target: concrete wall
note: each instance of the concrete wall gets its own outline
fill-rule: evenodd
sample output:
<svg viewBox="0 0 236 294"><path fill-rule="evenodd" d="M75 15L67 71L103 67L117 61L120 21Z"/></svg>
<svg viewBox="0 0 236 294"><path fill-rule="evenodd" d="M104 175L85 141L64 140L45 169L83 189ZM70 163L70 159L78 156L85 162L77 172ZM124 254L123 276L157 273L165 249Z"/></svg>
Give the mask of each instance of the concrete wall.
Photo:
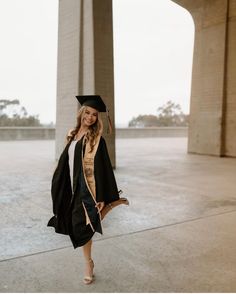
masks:
<svg viewBox="0 0 236 294"><path fill-rule="evenodd" d="M0 127L0 141L17 140L55 140L55 128L53 127L49 128L41 127Z"/></svg>
<svg viewBox="0 0 236 294"><path fill-rule="evenodd" d="M161 127L151 128L146 127L148 128L117 128L116 131L116 137L119 138L141 138L166 137L187 137L188 133L188 128L186 127Z"/></svg>
<svg viewBox="0 0 236 294"><path fill-rule="evenodd" d="M11 140L55 140L55 128L30 127L0 127L0 141ZM120 128L116 129L116 138L137 138L158 137L187 137L188 131L188 127L159 127L157 128Z"/></svg>

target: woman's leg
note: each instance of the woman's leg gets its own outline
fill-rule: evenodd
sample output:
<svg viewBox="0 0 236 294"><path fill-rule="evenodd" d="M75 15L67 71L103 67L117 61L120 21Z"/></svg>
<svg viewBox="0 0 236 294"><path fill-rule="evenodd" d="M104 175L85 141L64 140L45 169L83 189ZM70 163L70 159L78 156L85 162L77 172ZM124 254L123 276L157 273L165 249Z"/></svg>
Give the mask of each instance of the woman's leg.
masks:
<svg viewBox="0 0 236 294"><path fill-rule="evenodd" d="M86 284L92 282L93 274L93 269L94 265L93 261L91 257L92 241L92 239L90 239L83 247L83 251L86 264L85 269L85 276L84 281ZM85 278L88 277L87 279Z"/></svg>
<svg viewBox="0 0 236 294"><path fill-rule="evenodd" d="M84 257L87 262L91 260L91 253L92 243L92 239L90 239L83 247L83 249Z"/></svg>

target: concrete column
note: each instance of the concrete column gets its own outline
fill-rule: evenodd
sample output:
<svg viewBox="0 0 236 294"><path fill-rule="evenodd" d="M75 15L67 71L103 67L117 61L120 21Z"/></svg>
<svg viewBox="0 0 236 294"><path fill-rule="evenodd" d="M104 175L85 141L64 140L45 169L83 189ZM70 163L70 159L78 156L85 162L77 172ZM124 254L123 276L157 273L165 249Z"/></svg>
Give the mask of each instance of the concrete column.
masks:
<svg viewBox="0 0 236 294"><path fill-rule="evenodd" d="M226 66L227 72L226 79L226 89L225 93L227 97L225 105L225 111L226 113L225 118L225 131L224 138L225 142L224 149L224 154L227 156L232 156L236 157L236 53L235 55L236 49L236 0L229 0L228 26L227 49L227 60Z"/></svg>
<svg viewBox="0 0 236 294"><path fill-rule="evenodd" d="M193 64L192 79L192 87L190 109L190 119L189 132L188 151L192 153L207 154L220 156L224 155L224 135L225 129L224 125L225 115L225 100L226 102L225 87L226 59L227 22L228 4L227 0L205 0L197 1L175 0L175 2L186 8L191 14L194 20L195 26L195 38Z"/></svg>
<svg viewBox="0 0 236 294"><path fill-rule="evenodd" d="M56 158L57 160L65 144L66 135L69 129L75 126L76 122L77 102L75 98L79 91L79 77L80 55L79 56L80 48L80 14L81 0L59 0L59 17L58 40L58 58L57 81L57 94L56 117Z"/></svg>
<svg viewBox="0 0 236 294"><path fill-rule="evenodd" d="M112 0L93 0L94 40L94 58L95 80L95 92L103 97L106 104L109 110L111 119L113 126L113 131L112 135L106 135L106 131L108 126L107 123L106 115L104 115L104 136L105 136L113 166L115 166L115 124L114 101L114 77L113 54L113 30L112 7Z"/></svg>
<svg viewBox="0 0 236 294"><path fill-rule="evenodd" d="M82 0L82 4L81 9L82 9L81 20L81 32L82 32L80 40L80 79L79 90L81 95L84 94L96 94L95 89L95 70L94 49L95 51L94 44L94 35L93 4L93 0Z"/></svg>
<svg viewBox="0 0 236 294"><path fill-rule="evenodd" d="M74 97L77 94L94 94L101 95L110 111L111 120L114 126L114 84L113 61L113 37L112 14L112 0L61 0L59 7L59 39L58 74L57 117L57 130L56 134L57 138L57 158L62 148L63 143L67 130L75 125L77 103ZM106 139L112 163L115 168L115 133L108 136L106 135L107 121L104 114L103 119L105 130L104 135Z"/></svg>

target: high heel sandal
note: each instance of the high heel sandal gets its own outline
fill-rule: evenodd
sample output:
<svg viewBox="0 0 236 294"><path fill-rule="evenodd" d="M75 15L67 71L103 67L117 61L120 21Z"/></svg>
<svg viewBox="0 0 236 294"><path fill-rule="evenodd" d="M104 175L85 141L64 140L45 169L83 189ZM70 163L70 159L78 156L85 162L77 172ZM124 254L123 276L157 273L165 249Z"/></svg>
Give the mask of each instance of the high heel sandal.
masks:
<svg viewBox="0 0 236 294"><path fill-rule="evenodd" d="M93 276L85 276L83 280L84 284L91 284L93 282L94 278L94 274L91 275ZM93 272L94 267L94 263L92 259L91 259L85 263L87 263L87 265L91 266Z"/></svg>

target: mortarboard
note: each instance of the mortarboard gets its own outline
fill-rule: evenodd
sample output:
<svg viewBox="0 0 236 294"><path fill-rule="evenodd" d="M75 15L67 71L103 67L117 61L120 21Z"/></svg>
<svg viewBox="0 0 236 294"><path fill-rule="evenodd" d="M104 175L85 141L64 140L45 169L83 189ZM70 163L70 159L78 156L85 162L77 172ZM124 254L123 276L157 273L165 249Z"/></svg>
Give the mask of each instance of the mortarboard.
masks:
<svg viewBox="0 0 236 294"><path fill-rule="evenodd" d="M83 95L79 96L76 96L77 99L81 105L82 106L89 106L94 108L100 112L106 112L107 110L107 108L101 97L102 96L96 95Z"/></svg>
<svg viewBox="0 0 236 294"><path fill-rule="evenodd" d="M109 111L102 99L100 95L80 95L75 97L77 98L77 99L81 105L82 106L90 106L90 107L94 108L100 112L106 112L107 116L109 131L110 134L112 131L112 125L111 120L109 115Z"/></svg>

